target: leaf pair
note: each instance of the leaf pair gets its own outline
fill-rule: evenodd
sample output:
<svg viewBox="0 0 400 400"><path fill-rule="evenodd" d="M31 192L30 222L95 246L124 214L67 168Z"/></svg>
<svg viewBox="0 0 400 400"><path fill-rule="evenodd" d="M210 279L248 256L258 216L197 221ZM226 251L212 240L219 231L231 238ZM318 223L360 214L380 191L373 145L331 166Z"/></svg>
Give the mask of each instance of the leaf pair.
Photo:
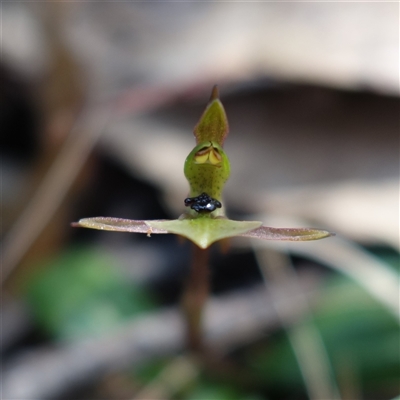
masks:
<svg viewBox="0 0 400 400"><path fill-rule="evenodd" d="M237 236L249 237L267 240L294 241L307 241L321 239L332 235L332 233L322 230L307 228L275 228L263 226L261 221L236 221L224 218L208 218L165 220L135 220L107 217L84 218L72 226L111 231L143 233L149 236L152 234L165 234L169 233L183 236L195 243L199 247L205 249L215 242L222 239Z"/></svg>

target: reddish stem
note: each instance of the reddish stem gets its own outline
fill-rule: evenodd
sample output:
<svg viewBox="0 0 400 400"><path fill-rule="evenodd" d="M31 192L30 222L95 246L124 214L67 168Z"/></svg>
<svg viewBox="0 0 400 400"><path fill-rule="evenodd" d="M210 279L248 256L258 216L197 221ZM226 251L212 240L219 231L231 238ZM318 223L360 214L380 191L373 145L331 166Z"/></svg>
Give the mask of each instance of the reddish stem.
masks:
<svg viewBox="0 0 400 400"><path fill-rule="evenodd" d="M209 286L209 276L208 265L209 253L208 249L201 249L194 245L193 248L192 263L190 272L185 286L182 300L182 304L187 326L187 340L189 349L195 352L202 352L204 348L202 326L202 317L204 306L208 296Z"/></svg>

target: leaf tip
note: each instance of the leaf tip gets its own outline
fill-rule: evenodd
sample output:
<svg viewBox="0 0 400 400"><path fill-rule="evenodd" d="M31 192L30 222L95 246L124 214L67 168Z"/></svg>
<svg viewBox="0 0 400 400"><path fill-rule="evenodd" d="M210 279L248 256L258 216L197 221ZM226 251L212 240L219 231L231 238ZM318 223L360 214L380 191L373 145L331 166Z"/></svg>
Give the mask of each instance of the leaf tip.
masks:
<svg viewBox="0 0 400 400"><path fill-rule="evenodd" d="M212 89L212 90L209 102L211 102L217 99L219 99L219 89L217 84L215 84Z"/></svg>
<svg viewBox="0 0 400 400"><path fill-rule="evenodd" d="M193 132L196 139L197 144L208 141L215 141L222 147L229 130L229 126L226 114L223 106L219 98L219 93L218 86L214 85L212 89L211 96L206 108L201 116L199 121L195 127Z"/></svg>

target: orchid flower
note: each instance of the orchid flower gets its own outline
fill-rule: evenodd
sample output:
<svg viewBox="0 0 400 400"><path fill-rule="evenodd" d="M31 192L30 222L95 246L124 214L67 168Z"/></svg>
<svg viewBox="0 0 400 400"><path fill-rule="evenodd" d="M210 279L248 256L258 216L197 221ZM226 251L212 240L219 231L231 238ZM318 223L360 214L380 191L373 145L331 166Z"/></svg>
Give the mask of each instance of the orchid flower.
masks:
<svg viewBox="0 0 400 400"><path fill-rule="evenodd" d="M222 148L229 129L227 117L223 106L219 98L218 87L214 86L209 103L194 130L196 145L189 154L184 164L184 173L189 183L190 190L189 195L183 202L187 210L176 220L135 220L107 217L85 218L71 225L78 227L82 227L94 229L112 231L144 233L148 235L155 234L177 234L189 239L202 249L206 249L213 243L222 239L238 236L268 240L291 241L306 241L319 239L334 235L328 231L309 228L276 228L265 226L259 221L239 221L228 219L225 214L225 210L222 200L222 193L224 186L230 175L230 161Z"/></svg>

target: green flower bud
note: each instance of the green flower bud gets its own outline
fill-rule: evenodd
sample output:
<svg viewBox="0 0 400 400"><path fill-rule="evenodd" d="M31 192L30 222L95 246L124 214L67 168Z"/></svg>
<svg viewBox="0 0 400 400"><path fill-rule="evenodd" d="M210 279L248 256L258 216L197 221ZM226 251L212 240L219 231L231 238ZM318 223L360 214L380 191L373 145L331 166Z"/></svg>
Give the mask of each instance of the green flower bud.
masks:
<svg viewBox="0 0 400 400"><path fill-rule="evenodd" d="M190 197L196 197L203 193L207 193L211 197L221 202L223 186L228 179L230 174L230 165L228 157L220 145L215 142L208 141L201 143L194 148L186 159L184 166L184 173L190 185Z"/></svg>

